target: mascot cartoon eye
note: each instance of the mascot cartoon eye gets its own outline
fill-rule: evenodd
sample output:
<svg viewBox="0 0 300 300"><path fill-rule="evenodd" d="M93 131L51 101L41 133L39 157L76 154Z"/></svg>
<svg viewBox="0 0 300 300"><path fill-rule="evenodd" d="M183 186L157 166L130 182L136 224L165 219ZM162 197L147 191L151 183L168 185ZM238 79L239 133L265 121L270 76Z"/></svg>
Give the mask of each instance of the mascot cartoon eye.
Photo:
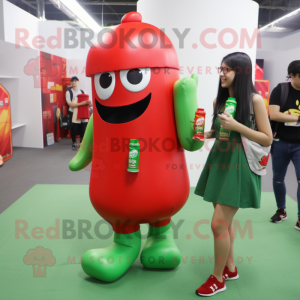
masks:
<svg viewBox="0 0 300 300"><path fill-rule="evenodd" d="M115 72L103 72L105 73L100 73L95 75L94 80L95 87L97 95L98 95L101 100L107 100L112 94L114 90L115 86Z"/></svg>
<svg viewBox="0 0 300 300"><path fill-rule="evenodd" d="M137 69L121 70L120 73L120 78L123 85L128 91L135 92L139 92L145 89L148 85L150 81L151 75L151 69L149 68L143 68L141 69Z"/></svg>

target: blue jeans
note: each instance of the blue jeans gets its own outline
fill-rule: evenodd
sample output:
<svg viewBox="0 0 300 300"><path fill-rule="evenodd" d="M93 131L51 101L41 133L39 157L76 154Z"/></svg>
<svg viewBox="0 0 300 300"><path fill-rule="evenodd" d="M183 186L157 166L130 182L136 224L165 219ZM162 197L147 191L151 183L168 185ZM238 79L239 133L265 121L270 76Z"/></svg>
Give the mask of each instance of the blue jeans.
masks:
<svg viewBox="0 0 300 300"><path fill-rule="evenodd" d="M298 219L300 220L300 173L300 143L290 143L280 140L275 142L274 140L271 148L271 152L273 173L273 188L278 208L286 209L286 187L284 182L288 166L291 160L293 163L295 168L298 185L297 195L298 207Z"/></svg>

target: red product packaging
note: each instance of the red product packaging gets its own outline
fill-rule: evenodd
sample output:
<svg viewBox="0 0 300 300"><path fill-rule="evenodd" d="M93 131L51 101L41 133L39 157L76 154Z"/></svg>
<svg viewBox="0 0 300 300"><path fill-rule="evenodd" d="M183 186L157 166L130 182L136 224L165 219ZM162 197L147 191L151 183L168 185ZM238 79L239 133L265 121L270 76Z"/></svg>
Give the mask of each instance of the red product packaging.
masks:
<svg viewBox="0 0 300 300"><path fill-rule="evenodd" d="M206 113L204 110L205 109L198 109L195 114L194 127L193 135L193 139L198 140L204 140L205 119Z"/></svg>
<svg viewBox="0 0 300 300"><path fill-rule="evenodd" d="M89 109L89 105L81 105L83 106L79 106L78 109L77 119L89 119L90 117ZM85 94L80 94L76 97L78 97L78 103L79 103L90 100L89 99L89 95Z"/></svg>

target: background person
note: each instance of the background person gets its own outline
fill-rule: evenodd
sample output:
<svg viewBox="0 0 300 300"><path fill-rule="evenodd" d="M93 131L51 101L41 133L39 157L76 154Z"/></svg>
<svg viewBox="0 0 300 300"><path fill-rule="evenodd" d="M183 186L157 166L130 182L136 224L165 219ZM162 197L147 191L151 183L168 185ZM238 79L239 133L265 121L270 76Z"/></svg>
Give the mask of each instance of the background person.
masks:
<svg viewBox="0 0 300 300"><path fill-rule="evenodd" d="M300 181L300 116L300 60L297 60L290 63L288 67L288 73L292 81L286 84L289 86L288 98L282 108L281 105L281 83L272 91L269 106L270 120L279 122L277 133L271 148L271 152L273 173L273 188L277 204L277 211L271 218L271 222L278 223L287 219L286 206L286 186L284 181L289 163L292 161L294 165L298 182L297 200L298 202L298 219L295 226L296 230L300 230L300 189L299 187Z"/></svg>
<svg viewBox="0 0 300 300"><path fill-rule="evenodd" d="M81 123L73 123L72 120L74 108L79 106L86 105L92 106L92 102L90 100L81 102L82 103L73 103L72 101L76 98L78 94L84 94L84 91L78 88L79 80L76 76L75 76L71 78L71 88L68 88L66 92L66 100L69 106L69 110L68 112L70 117L71 123L71 130L72 146L72 150L77 150L76 136L80 134L80 142L82 141L86 128L88 121L88 119L81 119Z"/></svg>
<svg viewBox="0 0 300 300"><path fill-rule="evenodd" d="M251 171L241 142L241 134L250 140L268 147L272 142L272 133L263 99L255 89L252 79L252 63L250 58L246 53L236 52L224 57L220 69L220 77L218 94L213 103L214 113L211 131L205 133L205 139L217 138L210 152L199 180L195 189L195 194L203 197L203 200L210 202L214 205L214 212L211 225L214 236L214 269L207 281L196 290L196 294L200 296L211 296L226 289L225 280L233 280L239 277L234 261L234 235L232 227L232 220L239 208L260 208L261 192L261 177ZM237 104L235 118L224 112L226 100L230 97L236 98ZM258 131L252 130L249 125L253 117L250 113L250 105L253 100L255 121ZM231 131L228 141L220 140L220 127Z"/></svg>

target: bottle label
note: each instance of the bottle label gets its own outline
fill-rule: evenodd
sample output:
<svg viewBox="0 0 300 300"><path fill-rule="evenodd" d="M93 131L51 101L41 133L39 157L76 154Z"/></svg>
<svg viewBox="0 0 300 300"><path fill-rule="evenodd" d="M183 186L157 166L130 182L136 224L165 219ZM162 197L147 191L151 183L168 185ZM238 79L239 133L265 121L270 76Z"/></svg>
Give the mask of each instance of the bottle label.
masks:
<svg viewBox="0 0 300 300"><path fill-rule="evenodd" d="M230 105L232 106L227 106L225 110L225 112L231 115L233 114L235 110L235 106Z"/></svg>
<svg viewBox="0 0 300 300"><path fill-rule="evenodd" d="M129 158L133 158L137 157L138 153L139 152L135 149L133 150L131 150L129 154Z"/></svg>
<svg viewBox="0 0 300 300"><path fill-rule="evenodd" d="M130 146L129 156L128 163L128 170L129 172L131 170L135 172L138 171L139 165L139 149L133 148L131 143Z"/></svg>
<svg viewBox="0 0 300 300"><path fill-rule="evenodd" d="M205 119L202 117L198 118L196 121L196 125L198 126L202 126L204 123Z"/></svg>
<svg viewBox="0 0 300 300"><path fill-rule="evenodd" d="M204 138L205 119L203 116L198 116L196 115L194 126L194 132L193 137Z"/></svg>

